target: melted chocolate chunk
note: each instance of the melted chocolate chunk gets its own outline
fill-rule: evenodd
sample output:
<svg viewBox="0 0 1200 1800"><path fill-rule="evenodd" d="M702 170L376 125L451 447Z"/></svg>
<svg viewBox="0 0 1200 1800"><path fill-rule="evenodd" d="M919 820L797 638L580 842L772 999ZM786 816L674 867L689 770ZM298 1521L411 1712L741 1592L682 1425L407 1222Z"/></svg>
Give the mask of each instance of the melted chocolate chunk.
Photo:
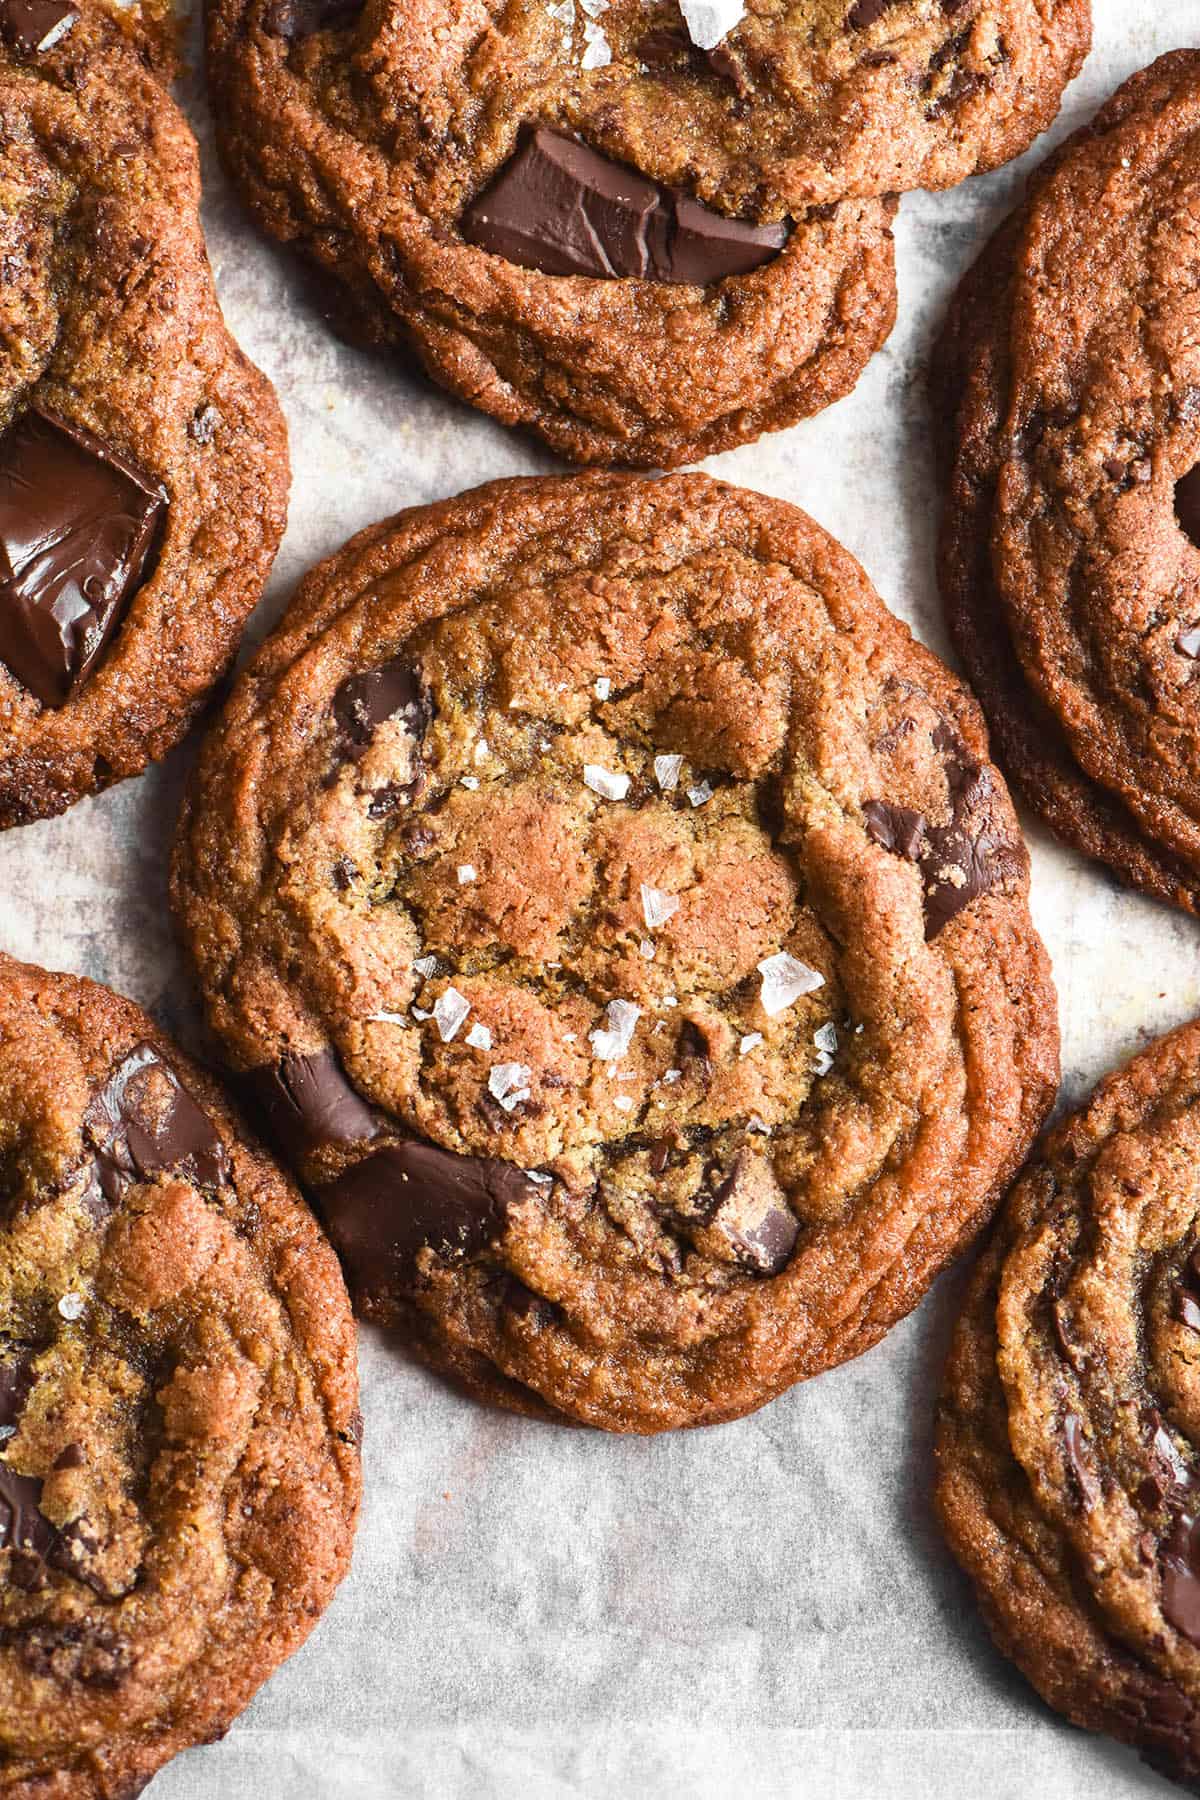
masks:
<svg viewBox="0 0 1200 1800"><path fill-rule="evenodd" d="M1200 1250L1192 1252L1181 1275L1179 1285L1176 1291L1174 1309L1176 1319L1194 1331L1200 1331Z"/></svg>
<svg viewBox="0 0 1200 1800"><path fill-rule="evenodd" d="M1200 548L1200 466L1199 464L1177 482L1174 493L1175 512L1180 527L1193 544Z"/></svg>
<svg viewBox="0 0 1200 1800"><path fill-rule="evenodd" d="M603 157L572 137L542 127L526 132L514 156L489 187L469 205L462 222L466 240L515 264L551 275L633 279L702 285L753 270L777 255L789 238L788 224L755 225L725 217L677 190L664 188L633 170Z"/></svg>
<svg viewBox="0 0 1200 1800"><path fill-rule="evenodd" d="M348 678L340 684L334 695L333 710L346 755L356 760L364 754L379 727L391 718L402 715L406 728L420 741L435 715L432 698L424 687L419 674L405 658L396 658L376 669Z"/></svg>
<svg viewBox="0 0 1200 1800"><path fill-rule="evenodd" d="M846 16L845 23L847 29L854 30L864 29L875 23L900 0L856 0Z"/></svg>
<svg viewBox="0 0 1200 1800"><path fill-rule="evenodd" d="M28 1553L34 1559L43 1559L53 1547L57 1533L54 1527L40 1512L42 1480L19 1473L9 1467L0 1447L0 1548ZM36 1352L30 1346L13 1346L0 1361L0 1425L10 1432L18 1425L34 1381L33 1365Z"/></svg>
<svg viewBox="0 0 1200 1800"><path fill-rule="evenodd" d="M76 7L61 0L0 0L0 36L23 55L30 56L50 50L70 31L79 16Z"/></svg>
<svg viewBox="0 0 1200 1800"><path fill-rule="evenodd" d="M961 911L973 901L1023 872L1023 853L1019 845L997 834L990 826L992 782L991 772L971 760L952 729L942 726L933 735L934 744L944 758L951 812L950 823L934 826L922 813L875 799L864 803L863 812L868 834L878 845L917 865L923 878L926 937L930 941Z"/></svg>
<svg viewBox="0 0 1200 1800"><path fill-rule="evenodd" d="M143 577L167 498L165 490L87 432L31 407L0 441L0 661L46 707L60 708L93 671Z"/></svg>
<svg viewBox="0 0 1200 1800"><path fill-rule="evenodd" d="M1092 1508L1099 1497L1099 1488L1094 1475L1084 1453L1087 1440L1083 1432L1081 1420L1073 1412L1065 1416L1063 1428L1066 1457L1085 1507Z"/></svg>
<svg viewBox="0 0 1200 1800"><path fill-rule="evenodd" d="M243 1076L243 1085L260 1106L274 1138L291 1158L326 1143L348 1143L375 1137L379 1129L377 1116L350 1084L333 1050L328 1049L313 1053L290 1053L276 1066L263 1066Z"/></svg>
<svg viewBox="0 0 1200 1800"><path fill-rule="evenodd" d="M358 1163L338 1179L315 1190L332 1239L346 1265L353 1282L369 1291L393 1277L411 1278L418 1253L427 1247L443 1258L456 1260L481 1250L503 1231L509 1209L537 1192L522 1170L499 1159L465 1157L416 1140L386 1146Z"/></svg>
<svg viewBox="0 0 1200 1800"><path fill-rule="evenodd" d="M263 16L263 28L268 34L289 41L296 41L324 29L340 29L352 24L362 12L364 0L271 0Z"/></svg>
<svg viewBox="0 0 1200 1800"><path fill-rule="evenodd" d="M1200 1519L1190 1513L1180 1513L1163 1548L1161 1563L1163 1616L1191 1642L1200 1646Z"/></svg>
<svg viewBox="0 0 1200 1800"><path fill-rule="evenodd" d="M227 1153L211 1120L149 1044L142 1043L124 1058L92 1101L85 1118L85 1129L95 1151L96 1173L104 1198L114 1205L129 1184L167 1170L186 1167L194 1180L203 1185L220 1186L228 1177L229 1167Z"/></svg>
<svg viewBox="0 0 1200 1800"><path fill-rule="evenodd" d="M799 1236L799 1223L787 1204L766 1158L743 1151L737 1155L728 1174L716 1189L706 1219L707 1232L720 1234L736 1262L757 1275L777 1276L788 1264Z"/></svg>

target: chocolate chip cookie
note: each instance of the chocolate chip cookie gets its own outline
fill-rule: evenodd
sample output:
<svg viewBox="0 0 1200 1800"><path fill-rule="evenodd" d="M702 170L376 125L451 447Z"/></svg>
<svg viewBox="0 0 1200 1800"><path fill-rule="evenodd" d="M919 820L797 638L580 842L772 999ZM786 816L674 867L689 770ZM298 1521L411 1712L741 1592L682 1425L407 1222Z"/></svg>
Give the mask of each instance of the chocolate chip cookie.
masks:
<svg viewBox="0 0 1200 1800"><path fill-rule="evenodd" d="M533 428L558 452L577 461L675 466L788 425L846 393L892 326L896 300L890 226L899 189L948 183L1019 152L1051 119L1089 44L1091 0L764 0L748 15L739 0L522 0L517 6L440 0L210 0L207 10L210 85L224 157L261 225L315 260L339 292L331 307L345 334L364 342L410 350L435 381L508 424Z"/></svg>
<svg viewBox="0 0 1200 1800"><path fill-rule="evenodd" d="M323 1213L363 1313L395 1327L424 1356L494 1401L641 1433L733 1417L876 1342L984 1220L1029 1144L1057 1086L1057 1019L1047 960L1027 913L1027 856L972 699L889 613L850 556L796 508L698 477L594 476L501 482L370 528L306 578L206 742L180 821L173 898L217 1037Z"/></svg>
<svg viewBox="0 0 1200 1800"><path fill-rule="evenodd" d="M992 728L1000 758L1031 805L1059 835L1139 888L1194 911L1200 907L1200 365L1195 345L1196 236L1200 205L1200 52L1181 50L1135 76L1035 179L1025 204L1000 232L959 292L934 360L936 401L949 488L941 546L941 580L951 628Z"/></svg>
<svg viewBox="0 0 1200 1800"><path fill-rule="evenodd" d="M1087 1104L1053 1133L1013 1190L994 1240L976 1273L948 1365L939 1415L937 1503L949 1544L972 1578L992 1634L1049 1703L1080 1725L1134 1744L1155 1768L1200 1789L1200 1065L1200 1024L1193 1023L1158 1042L1099 1086Z"/></svg>
<svg viewBox="0 0 1200 1800"><path fill-rule="evenodd" d="M212 1081L184 1059L137 1008L102 987L0 958L0 1741L5 1793L110 1800L132 1795L179 1749L220 1736L272 1670L304 1641L348 1566L360 1486L353 1321L335 1257L296 1191L244 1130Z"/></svg>
<svg viewBox="0 0 1200 1800"><path fill-rule="evenodd" d="M0 828L43 817L142 769L176 743L234 654L242 626L260 595L284 526L288 475L285 427L271 387L232 343L215 297L199 222L199 170L192 134L153 71L169 61L163 31L146 30L138 11L109 13L97 0L0 0L0 269L5 325L0 356Z"/></svg>

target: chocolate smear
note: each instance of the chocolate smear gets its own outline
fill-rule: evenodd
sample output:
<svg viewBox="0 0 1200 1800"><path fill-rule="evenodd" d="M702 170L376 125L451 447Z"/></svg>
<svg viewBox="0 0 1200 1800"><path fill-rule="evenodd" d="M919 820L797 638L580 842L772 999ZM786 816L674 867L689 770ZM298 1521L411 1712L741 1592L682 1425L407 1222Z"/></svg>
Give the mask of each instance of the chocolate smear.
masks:
<svg viewBox="0 0 1200 1800"><path fill-rule="evenodd" d="M166 490L85 430L30 407L0 441L0 658L16 679L46 707L60 708L95 669L144 575L167 499Z"/></svg>
<svg viewBox="0 0 1200 1800"><path fill-rule="evenodd" d="M799 1223L793 1214L766 1158L748 1151L738 1152L730 1169L713 1193L702 1233L696 1235L699 1248L735 1261L755 1275L776 1276L787 1266L799 1236Z"/></svg>
<svg viewBox="0 0 1200 1800"><path fill-rule="evenodd" d="M345 28L354 22L363 11L363 0L271 0L263 15L263 28L268 34L290 42L305 38L320 30Z"/></svg>
<svg viewBox="0 0 1200 1800"><path fill-rule="evenodd" d="M93 1099L85 1117L85 1130L94 1148L97 1177L104 1197L114 1206L128 1185L167 1170L186 1169L200 1185L219 1186L229 1177L228 1156L213 1123L150 1044L141 1043L122 1060Z"/></svg>
<svg viewBox="0 0 1200 1800"><path fill-rule="evenodd" d="M1199 464L1177 481L1174 492L1174 505L1176 517L1181 528L1193 544L1200 548L1200 466Z"/></svg>
<svg viewBox="0 0 1200 1800"><path fill-rule="evenodd" d="M349 677L338 686L333 699L333 711L346 756L356 761L366 752L380 725L397 716L402 716L406 727L417 740L423 737L434 716L433 702L418 673L405 658L399 657L363 674Z"/></svg>
<svg viewBox="0 0 1200 1800"><path fill-rule="evenodd" d="M350 1143L378 1136L378 1118L349 1082L334 1051L329 1048L311 1053L294 1052L284 1055L278 1065L255 1068L242 1077L242 1084L261 1108L273 1137L292 1159L325 1143Z"/></svg>
<svg viewBox="0 0 1200 1800"><path fill-rule="evenodd" d="M49 51L71 30L79 16L76 7L61 0L0 0L0 37L23 55L30 56Z"/></svg>
<svg viewBox="0 0 1200 1800"><path fill-rule="evenodd" d="M950 822L934 826L923 813L876 799L864 802L863 813L868 835L881 847L917 865L923 878L926 939L931 941L964 907L992 890L1022 876L1025 856L1020 845L996 832L992 824L992 772L971 759L953 731L946 725L933 734L934 745L943 756L949 796Z"/></svg>
<svg viewBox="0 0 1200 1800"><path fill-rule="evenodd" d="M0 1548L27 1553L36 1559L43 1559L52 1548L57 1534L55 1528L39 1510L43 1483L40 1479L21 1474L9 1467L0 1444ZM31 1346L12 1346L0 1356L0 1425L6 1432L5 1444L19 1422L34 1381L33 1365L36 1352Z"/></svg>
<svg viewBox="0 0 1200 1800"><path fill-rule="evenodd" d="M512 159L463 215L462 230L467 241L520 266L552 275L703 285L752 271L775 257L785 245L791 228L785 223L757 225L722 215L678 190L663 187L633 170L602 156L578 140L543 126L525 132Z"/></svg>
<svg viewBox="0 0 1200 1800"><path fill-rule="evenodd" d="M479 1251L503 1232L509 1209L533 1196L537 1190L522 1170L500 1159L466 1157L422 1141L412 1140L383 1147L334 1180L315 1191L330 1233L353 1282L367 1290L386 1284L389 1278L412 1279L417 1254L428 1248L446 1260L457 1260Z"/></svg>
<svg viewBox="0 0 1200 1800"><path fill-rule="evenodd" d="M1163 1614L1170 1624L1193 1644L1200 1645L1200 1519L1191 1514L1180 1513L1163 1548L1161 1561Z"/></svg>

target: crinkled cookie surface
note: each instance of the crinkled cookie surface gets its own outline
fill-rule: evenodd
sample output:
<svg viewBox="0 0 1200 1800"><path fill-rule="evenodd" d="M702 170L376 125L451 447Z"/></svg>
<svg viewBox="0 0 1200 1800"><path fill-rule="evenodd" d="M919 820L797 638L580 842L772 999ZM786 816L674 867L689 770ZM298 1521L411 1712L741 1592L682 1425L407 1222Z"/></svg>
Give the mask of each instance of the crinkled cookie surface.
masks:
<svg viewBox="0 0 1200 1800"><path fill-rule="evenodd" d="M354 1326L336 1258L295 1189L240 1125L213 1082L175 1051L136 1007L92 983L0 959L0 1793L35 1800L128 1800L174 1752L222 1734L270 1672L306 1638L348 1566L360 1487Z"/></svg>
<svg viewBox="0 0 1200 1800"><path fill-rule="evenodd" d="M183 733L234 654L242 627L261 593L285 524L288 477L286 429L270 385L245 359L226 331L214 291L199 221L200 183L195 141L160 79L172 62L164 23L139 9L107 9L94 0L5 0L0 9L0 269L3 278L4 330L0 353L0 828L50 815L163 757Z"/></svg>
<svg viewBox="0 0 1200 1800"><path fill-rule="evenodd" d="M501 482L369 529L308 576L207 741L180 824L173 896L214 1029L317 1200L364 1312L398 1326L422 1353L491 1397L621 1430L648 1431L733 1416L876 1341L985 1218L1039 1125L1058 1079L1055 1004L1046 958L1027 913L1027 857L970 697L885 609L852 559L798 510L702 477Z"/></svg>

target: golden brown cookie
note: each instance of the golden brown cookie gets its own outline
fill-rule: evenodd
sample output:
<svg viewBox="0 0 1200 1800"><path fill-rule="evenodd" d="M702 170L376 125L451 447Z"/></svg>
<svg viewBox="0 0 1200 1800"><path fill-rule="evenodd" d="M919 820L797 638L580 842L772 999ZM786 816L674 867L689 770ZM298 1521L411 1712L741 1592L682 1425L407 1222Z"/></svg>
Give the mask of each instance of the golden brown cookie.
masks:
<svg viewBox="0 0 1200 1800"><path fill-rule="evenodd" d="M1084 1107L1055 1130L1019 1180L972 1285L946 1371L937 1432L937 1504L951 1547L972 1578L992 1634L1051 1705L1078 1724L1133 1744L1158 1769L1200 1792L1200 1201L1200 1023L1166 1036L1100 1085Z"/></svg>
<svg viewBox="0 0 1200 1800"><path fill-rule="evenodd" d="M994 733L998 755L1029 802L1059 835L1139 888L1194 911L1200 903L1200 422L1200 370L1195 331L1196 229L1200 213L1200 52L1181 50L1138 75L1036 176L1025 204L1004 226L960 289L933 361L935 400L949 483L941 546L941 581L951 629Z"/></svg>
<svg viewBox="0 0 1200 1800"><path fill-rule="evenodd" d="M153 72L170 63L161 20L84 0L0 0L0 265L4 326L0 351L0 828L43 817L144 768L177 742L233 656L243 625L261 593L285 523L288 476L286 430L271 387L229 338L216 300L199 221L199 168L192 133Z"/></svg>
<svg viewBox="0 0 1200 1800"><path fill-rule="evenodd" d="M354 1327L336 1259L296 1191L243 1128L214 1083L174 1049L136 1007L92 983L0 959L0 1791L14 1800L128 1800L177 1751L221 1735L270 1673L306 1639L348 1566L360 1488Z"/></svg>
<svg viewBox="0 0 1200 1800"><path fill-rule="evenodd" d="M308 576L209 737L181 819L172 892L213 1026L328 1222L360 1307L494 1400L640 1433L735 1416L880 1338L982 1222L1031 1141L1057 1085L1057 1025L1048 965L1027 910L1027 855L973 703L958 681L885 610L854 560L796 508L699 477L502 481L373 527Z"/></svg>

